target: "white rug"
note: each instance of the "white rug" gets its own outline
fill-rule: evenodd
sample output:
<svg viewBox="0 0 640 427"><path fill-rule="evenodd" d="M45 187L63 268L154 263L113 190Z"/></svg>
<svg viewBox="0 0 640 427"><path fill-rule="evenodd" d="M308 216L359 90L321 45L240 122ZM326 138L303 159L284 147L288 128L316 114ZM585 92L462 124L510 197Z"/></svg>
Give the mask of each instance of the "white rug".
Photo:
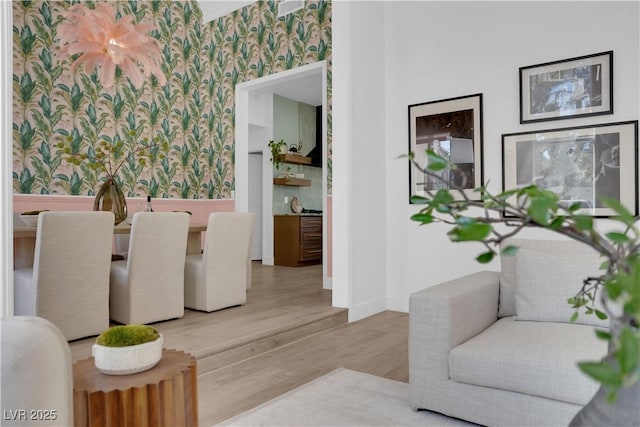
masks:
<svg viewBox="0 0 640 427"><path fill-rule="evenodd" d="M457 419L449 418L443 415L426 411L414 411L409 404L409 384L371 375L340 368L265 403L225 421L218 425L229 426L419 426L423 427L458 426L470 426L474 425Z"/></svg>

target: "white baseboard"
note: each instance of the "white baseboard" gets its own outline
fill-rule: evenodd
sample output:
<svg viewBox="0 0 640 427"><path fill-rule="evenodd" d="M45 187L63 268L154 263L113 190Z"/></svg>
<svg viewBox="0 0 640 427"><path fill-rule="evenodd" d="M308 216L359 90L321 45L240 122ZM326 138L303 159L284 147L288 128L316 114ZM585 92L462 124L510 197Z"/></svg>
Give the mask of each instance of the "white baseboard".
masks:
<svg viewBox="0 0 640 427"><path fill-rule="evenodd" d="M323 289L332 289L332 278L328 277L330 278L325 278L323 282Z"/></svg>
<svg viewBox="0 0 640 427"><path fill-rule="evenodd" d="M272 257L263 257L262 262L263 265L273 266L274 264L274 258Z"/></svg>
<svg viewBox="0 0 640 427"><path fill-rule="evenodd" d="M361 303L349 308L349 317L348 321L352 322L368 317L372 315L383 311L387 309L386 304L386 298L380 298Z"/></svg>
<svg viewBox="0 0 640 427"><path fill-rule="evenodd" d="M387 310L394 311L409 313L409 297L406 298L387 298Z"/></svg>

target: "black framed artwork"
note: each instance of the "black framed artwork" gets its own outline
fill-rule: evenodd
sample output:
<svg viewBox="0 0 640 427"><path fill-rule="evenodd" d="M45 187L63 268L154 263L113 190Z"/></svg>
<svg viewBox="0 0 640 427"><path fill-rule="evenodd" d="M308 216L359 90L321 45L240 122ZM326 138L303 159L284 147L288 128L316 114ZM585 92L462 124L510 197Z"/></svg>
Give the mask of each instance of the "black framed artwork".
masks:
<svg viewBox="0 0 640 427"><path fill-rule="evenodd" d="M613 114L613 50L584 56L522 67L519 68L520 92L520 123L527 123L608 114Z"/></svg>
<svg viewBox="0 0 640 427"><path fill-rule="evenodd" d="M502 161L503 191L522 188L532 184L555 193L559 196L561 206L567 208L578 202L580 207L577 213L599 217L615 216L616 212L602 204L602 197L618 200L634 214L638 216L638 121L628 121L615 123L506 134L502 134Z"/></svg>
<svg viewBox="0 0 640 427"><path fill-rule="evenodd" d="M433 177L414 167L410 167L409 175L410 195L426 196L428 192L444 188L448 189L454 186L462 186L466 195L472 199L478 199L480 194L472 190L481 185L483 180L482 161L482 94L471 95L433 101L408 106L409 124L409 149L418 165L426 167L428 163L427 149L431 149L441 157L456 165L456 173L449 168L436 172L440 178Z"/></svg>

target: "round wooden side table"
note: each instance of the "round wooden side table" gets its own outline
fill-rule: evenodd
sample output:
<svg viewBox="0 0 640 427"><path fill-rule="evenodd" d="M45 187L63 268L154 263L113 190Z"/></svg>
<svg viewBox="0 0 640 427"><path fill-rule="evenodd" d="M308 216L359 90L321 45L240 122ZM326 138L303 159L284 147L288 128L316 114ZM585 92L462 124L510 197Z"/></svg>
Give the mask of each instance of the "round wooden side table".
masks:
<svg viewBox="0 0 640 427"><path fill-rule="evenodd" d="M118 376L102 374L95 366L93 357L78 361L73 366L74 394L74 423L76 427L81 426L103 427L110 426L198 426L197 383L196 359L190 354L180 351L163 349L162 359L156 366L149 370L135 374Z"/></svg>

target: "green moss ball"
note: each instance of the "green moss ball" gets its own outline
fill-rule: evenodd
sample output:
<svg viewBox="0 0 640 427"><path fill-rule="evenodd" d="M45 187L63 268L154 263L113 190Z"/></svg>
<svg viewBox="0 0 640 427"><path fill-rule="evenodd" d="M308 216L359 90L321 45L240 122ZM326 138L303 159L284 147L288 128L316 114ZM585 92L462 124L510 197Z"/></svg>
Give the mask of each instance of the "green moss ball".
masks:
<svg viewBox="0 0 640 427"><path fill-rule="evenodd" d="M97 337L96 343L103 346L112 347L122 347L136 345L154 341L159 337L159 333L154 327L147 325L142 325L133 324L129 325L122 325L112 327L106 330Z"/></svg>

